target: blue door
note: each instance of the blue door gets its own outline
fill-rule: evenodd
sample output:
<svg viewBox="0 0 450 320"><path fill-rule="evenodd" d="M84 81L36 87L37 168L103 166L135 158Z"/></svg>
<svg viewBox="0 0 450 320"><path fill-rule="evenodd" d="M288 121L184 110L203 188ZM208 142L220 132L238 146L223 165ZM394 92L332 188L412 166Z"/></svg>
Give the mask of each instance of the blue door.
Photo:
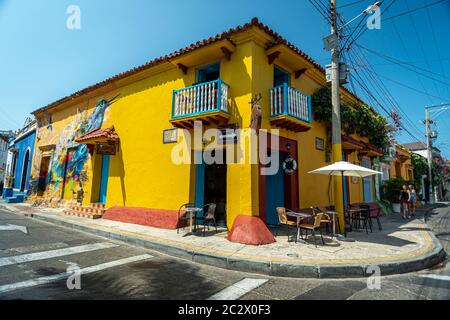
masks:
<svg viewBox="0 0 450 320"><path fill-rule="evenodd" d="M284 160L280 154L280 167L276 175L270 175L266 176L266 225L279 225L278 215L276 211L277 207L285 207L284 194L285 190L284 185L284 172L281 167L281 164Z"/></svg>
<svg viewBox="0 0 450 320"><path fill-rule="evenodd" d="M100 183L99 200L100 203L106 204L106 199L108 180L109 172L110 160L110 156L108 155L103 155L102 158L101 179Z"/></svg>
<svg viewBox="0 0 450 320"><path fill-rule="evenodd" d="M365 177L367 178L363 178L363 188L364 202L368 203L372 202L372 191L371 186L372 178L370 177ZM366 158L363 158L362 162L362 166L368 168L370 168L370 160Z"/></svg>

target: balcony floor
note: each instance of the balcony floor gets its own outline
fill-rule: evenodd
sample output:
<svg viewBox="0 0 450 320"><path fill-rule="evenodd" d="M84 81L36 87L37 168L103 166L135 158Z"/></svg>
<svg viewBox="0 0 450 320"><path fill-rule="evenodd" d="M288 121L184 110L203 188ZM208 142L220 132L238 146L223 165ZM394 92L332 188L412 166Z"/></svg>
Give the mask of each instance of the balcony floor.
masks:
<svg viewBox="0 0 450 320"><path fill-rule="evenodd" d="M230 116L231 115L222 111L217 111L206 112L198 114L178 117L171 120L170 121L174 127L182 129L189 129L194 127L194 121L201 121L205 125L223 125L228 123Z"/></svg>
<svg viewBox="0 0 450 320"><path fill-rule="evenodd" d="M298 132L304 132L309 131L312 127L310 123L301 120L291 116L287 115L278 115L280 116L272 117L270 118L271 125L279 128L283 128L291 131Z"/></svg>

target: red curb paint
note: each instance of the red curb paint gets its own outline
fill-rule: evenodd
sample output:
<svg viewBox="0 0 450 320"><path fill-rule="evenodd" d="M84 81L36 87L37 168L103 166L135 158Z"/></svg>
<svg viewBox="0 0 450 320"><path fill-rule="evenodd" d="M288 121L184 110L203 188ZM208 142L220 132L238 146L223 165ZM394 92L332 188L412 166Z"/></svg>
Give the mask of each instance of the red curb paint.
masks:
<svg viewBox="0 0 450 320"><path fill-rule="evenodd" d="M228 235L227 239L231 242L253 245L261 245L273 243L276 241L273 235L264 223L259 217L239 215L235 220L232 228Z"/></svg>
<svg viewBox="0 0 450 320"><path fill-rule="evenodd" d="M146 208L130 207L125 207L118 206L107 209L103 217L104 219L122 222L148 226L165 229L176 229L178 224L178 212L174 210L167 210ZM180 222L180 226L183 226Z"/></svg>

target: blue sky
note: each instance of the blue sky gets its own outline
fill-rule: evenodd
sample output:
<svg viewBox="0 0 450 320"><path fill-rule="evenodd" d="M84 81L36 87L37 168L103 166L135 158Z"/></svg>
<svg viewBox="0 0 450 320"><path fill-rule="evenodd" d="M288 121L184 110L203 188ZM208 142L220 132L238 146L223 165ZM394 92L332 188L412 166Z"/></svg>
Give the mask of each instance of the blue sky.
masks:
<svg viewBox="0 0 450 320"><path fill-rule="evenodd" d="M288 0L284 1L246 0L209 1L205 0L176 1L138 0L39 0L0 0L0 129L18 129L30 112L71 93L159 56L248 21L255 16L324 65L329 63L329 53L323 50L322 37L329 33L329 25L308 0ZM353 61L347 61L355 67L353 74L362 76L359 81L370 85L370 81L364 81L364 73L374 76L383 83L392 98L375 85L367 87L389 111L394 104L403 115L403 122L413 136L417 138L424 138L424 126L418 122L424 118L424 106L450 100L450 0L411 13L388 19L399 14L436 2L436 0L395 0L391 7L383 13L380 30L368 30L356 41L359 45L372 51L353 46L349 54ZM441 133L437 143L446 156L450 157L450 110L438 116L437 130ZM346 20L350 20L374 1L337 0L339 11ZM81 8L81 30L70 30L66 29L67 7L73 3ZM356 81L348 86L372 104L371 99ZM357 55L362 53L373 69L369 72L366 65L356 61ZM400 143L414 140L407 132L397 135ZM392 0L386 0L383 5L385 10ZM385 115L384 111L378 106L373 106Z"/></svg>

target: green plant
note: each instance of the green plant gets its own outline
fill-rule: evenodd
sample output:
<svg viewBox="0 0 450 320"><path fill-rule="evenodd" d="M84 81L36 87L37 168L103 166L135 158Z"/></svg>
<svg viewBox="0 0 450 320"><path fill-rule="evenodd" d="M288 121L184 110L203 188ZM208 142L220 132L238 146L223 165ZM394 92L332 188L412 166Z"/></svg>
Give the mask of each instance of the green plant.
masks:
<svg viewBox="0 0 450 320"><path fill-rule="evenodd" d="M358 134L363 137L367 137L371 144L384 151L389 145L389 138L386 119L372 110L368 105L362 103L353 105L341 104L341 129L347 134ZM314 93L311 98L313 115L315 120L321 122L326 126L327 130L331 129L332 108L331 97L331 89L329 84L321 88Z"/></svg>
<svg viewBox="0 0 450 320"><path fill-rule="evenodd" d="M414 183L416 190L421 190L422 186L422 179L423 175L427 175L428 173L428 169L427 160L423 157L417 154L412 153L411 158L412 165L414 169Z"/></svg>

